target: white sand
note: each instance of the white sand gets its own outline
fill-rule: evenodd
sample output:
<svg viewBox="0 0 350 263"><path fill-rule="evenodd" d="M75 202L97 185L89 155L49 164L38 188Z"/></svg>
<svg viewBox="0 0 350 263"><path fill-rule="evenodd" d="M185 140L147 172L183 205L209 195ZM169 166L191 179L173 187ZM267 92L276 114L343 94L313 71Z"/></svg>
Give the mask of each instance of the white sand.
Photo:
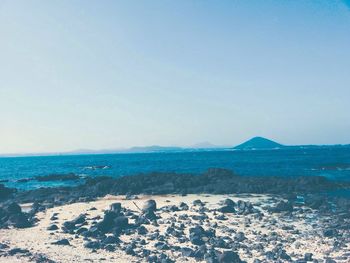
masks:
<svg viewBox="0 0 350 263"><path fill-rule="evenodd" d="M186 202L191 208L193 200L201 199L209 209L218 207L219 201L230 198L235 201L240 200L249 201L260 208L259 203L267 203L272 197L265 195L244 196L240 195L192 195L182 196L169 195L167 196L141 196L136 200L125 200L124 196L109 196L97 201L86 203L78 203L56 207L37 214L39 221L37 225L31 228L23 229L0 229L0 243L5 243L12 248L16 247L27 249L33 253L40 253L57 262L127 262L140 262L139 258L126 255L123 251L117 249L114 253L99 249L97 253L83 247L84 242L81 236L75 239L73 235L63 233L60 229L54 232L46 230L48 226L52 224L51 217L54 213L59 213L57 223L60 228L64 221L75 219L79 214L86 213L88 218L99 216L103 217L103 211L108 209L110 204L121 201L123 207L138 211L134 202L141 208L145 200L152 199L156 200L158 208L167 205L173 204L177 205L181 202ZM287 218L278 217L278 214L271 215L267 214L262 221L254 219L252 215L225 214L229 219L225 221L214 220L212 213L206 213L210 218L210 223L217 222L219 226L226 226L245 233L248 240L251 244L262 234L274 231L285 237L294 237L289 232L280 229L281 225L292 225L305 235L292 244L284 246L288 254L297 258L302 258L305 252L310 252L314 254L314 258L322 259L326 256L336 257L344 253L344 251L350 252L349 246L338 252L332 252L333 240L325 239L316 232L310 224L306 222L304 218L300 218L289 223ZM240 250L239 252L241 259L251 263L256 258L264 259L265 257L257 252ZM0 257L0 262L29 262L29 258L19 256L9 257ZM54 245L50 243L66 237L70 242L72 246L62 246ZM160 223L160 226L144 225L150 232L156 228L163 233L168 225ZM173 255L177 262L197 262L193 259L181 257L180 252ZM164 222L171 217L173 213L162 212L161 217ZM189 211L173 212L178 215L183 214L199 214L195 211L190 209ZM122 241L129 241L137 235L121 236ZM145 248L154 249L154 241L147 241ZM278 220L276 225L263 226L273 219ZM264 250L271 250L276 244L270 242ZM176 239L169 238L169 244L176 244ZM224 234L219 228L216 232L217 236ZM193 247L190 243L177 245ZM210 228L208 221L202 227ZM248 217L252 224L245 224ZM93 207L98 209L93 211L87 211ZM192 218L187 224L193 223ZM188 228L184 233L188 235ZM340 260L336 262L350 262Z"/></svg>

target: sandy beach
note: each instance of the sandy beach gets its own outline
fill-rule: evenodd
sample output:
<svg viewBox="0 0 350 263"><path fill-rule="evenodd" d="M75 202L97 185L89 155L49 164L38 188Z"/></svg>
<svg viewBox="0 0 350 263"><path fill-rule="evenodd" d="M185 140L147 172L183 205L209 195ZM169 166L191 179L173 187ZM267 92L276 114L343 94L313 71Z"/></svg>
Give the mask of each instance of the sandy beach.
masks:
<svg viewBox="0 0 350 263"><path fill-rule="evenodd" d="M251 262L277 262L277 260L267 258L267 253L280 245L289 257L277 259L282 261L294 261L304 259L308 253L312 253L312 260L316 262L331 262L330 258L339 262L349 262L350 249L348 245L335 250L335 238L325 238L322 234L323 222L328 218L321 218L316 212L309 208L301 206L294 209L293 213L273 213L266 209L272 206L283 199L270 195L156 195L152 196L140 195L136 199L128 200L123 196L113 196L109 195L96 201L58 206L37 214L38 223L34 227L22 229L13 228L0 230L0 243L3 247L0 251L0 262L32 262L41 257L45 259L60 262L147 262L147 258L140 258L141 251L145 249L157 255L164 254L171 260L178 262L205 262L205 260L189 256L180 248L189 248L194 251L198 250L198 245L193 244L189 238L189 229L198 225L209 231L215 231L216 240L203 239L205 244L219 251L232 251L232 244L236 244L235 250L242 261ZM121 234L119 242L107 249L91 249L83 245L95 238L88 238L78 234L65 233L62 229L64 222L74 219L83 214L87 217L81 225L88 228L102 220L105 211L108 211L112 203L120 203L125 215L140 214L145 202L151 199L155 200L157 207L157 224L144 224L144 233L133 231ZM249 202L255 210L250 213L223 213L219 211L223 201L228 198L236 204L240 202ZM29 253L8 253L13 248L27 249ZM168 228L181 229L182 234L173 236ZM66 238L70 244L58 245L53 243ZM188 205L188 209L175 209L170 206L180 207L180 203ZM135 224L134 216L129 216L129 225ZM51 231L47 229L54 224L59 228ZM126 247L133 243L132 254ZM155 239L150 236L155 233L159 233ZM28 208L28 204L23 204L22 209ZM159 245L160 240L167 245ZM201 200L202 204L198 204L196 200Z"/></svg>

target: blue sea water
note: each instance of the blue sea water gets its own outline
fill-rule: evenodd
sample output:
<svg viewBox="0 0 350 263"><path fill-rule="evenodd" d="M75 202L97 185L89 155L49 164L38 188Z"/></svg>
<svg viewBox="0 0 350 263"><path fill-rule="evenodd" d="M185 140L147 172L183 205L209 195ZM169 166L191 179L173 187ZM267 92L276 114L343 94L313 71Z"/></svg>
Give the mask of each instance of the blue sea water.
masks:
<svg viewBox="0 0 350 263"><path fill-rule="evenodd" d="M60 156L26 157L0 158L0 179L5 185L22 189L32 189L44 186L74 185L83 181L47 182L39 182L35 180L20 183L16 180L52 174L62 174L73 173L84 176L109 176L116 177L143 173L158 172L200 173L211 167L218 167L231 169L240 175L261 176L295 176L304 175L311 176L320 175L335 180L341 180L350 181L350 148L318 148L302 149L297 148L293 149L246 151L210 151L147 153L92 155Z"/></svg>

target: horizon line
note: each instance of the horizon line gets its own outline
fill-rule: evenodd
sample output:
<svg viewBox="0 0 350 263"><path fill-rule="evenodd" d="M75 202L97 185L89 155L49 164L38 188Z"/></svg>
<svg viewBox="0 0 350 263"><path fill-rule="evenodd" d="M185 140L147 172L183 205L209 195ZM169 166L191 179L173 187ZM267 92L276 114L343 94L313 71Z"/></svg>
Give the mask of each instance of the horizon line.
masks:
<svg viewBox="0 0 350 263"><path fill-rule="evenodd" d="M85 148L63 151L35 152L13 153L0 153L0 158L13 157L35 157L56 156L67 155L65 156L86 155L92 155L115 154L120 154L143 153L162 152L162 149L151 151L150 148L154 147L163 148L173 148L163 151L182 151L186 150L207 151L212 151L220 149L222 150L226 149L239 150L234 148L240 144L234 145L216 145L209 142L203 142L212 146L207 147L195 147L196 145L200 145L201 143L196 144L188 146L164 145L153 145L137 146L133 146L122 148L116 148L94 149ZM350 145L350 143L340 144L299 144L287 145L278 143L283 147L306 147L304 146L313 147L342 146L346 146ZM275 141L264 137L256 136L242 142L244 143L258 137L269 140L275 142ZM138 149L142 149L142 147L145 151L139 150L141 151L131 151ZM147 148L150 150L146 152Z"/></svg>

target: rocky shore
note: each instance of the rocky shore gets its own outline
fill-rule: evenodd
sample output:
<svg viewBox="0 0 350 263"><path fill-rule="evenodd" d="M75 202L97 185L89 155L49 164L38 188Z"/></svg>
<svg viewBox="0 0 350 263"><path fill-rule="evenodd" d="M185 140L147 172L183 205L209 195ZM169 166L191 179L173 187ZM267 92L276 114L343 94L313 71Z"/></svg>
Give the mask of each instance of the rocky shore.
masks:
<svg viewBox="0 0 350 263"><path fill-rule="evenodd" d="M37 214L38 222L31 228L10 228L0 230L0 262L6 262L170 262L317 262L349 262L350 248L349 218L343 218L343 222L332 214L323 213L301 204L293 203L274 195L202 195L117 196L108 196L93 202L77 203L51 208Z"/></svg>
<svg viewBox="0 0 350 263"><path fill-rule="evenodd" d="M264 194L275 194L295 196L297 194L321 193L341 189L350 189L350 183L330 181L321 176L305 176L293 177L271 176L240 176L229 170L218 168L212 168L201 174L156 173L144 174L114 178L103 176L92 178L84 178L85 182L80 185L71 187L42 188L26 191L17 191L14 189L3 188L5 193L1 200L10 199L16 202L24 203L34 202L44 205L60 205L85 200L93 200L107 194L118 195L146 194L150 195L169 194L202 194L200 193L215 194L247 193ZM59 180L59 175L50 176L40 178L45 181L54 180ZM68 175L61 175L62 179L75 177L73 173ZM0 200L2 195L0 191Z"/></svg>
<svg viewBox="0 0 350 263"><path fill-rule="evenodd" d="M88 179L85 184L76 187L46 188L28 191L17 191L0 185L0 248L0 262L150 262L300 262L350 262L350 200L326 196L325 192L340 189L348 189L349 184L329 181L322 177L298 177L294 178L272 177L249 177L239 176L228 170L222 169L211 169L200 175L164 174L158 173L125 177L114 179L108 177Z"/></svg>

